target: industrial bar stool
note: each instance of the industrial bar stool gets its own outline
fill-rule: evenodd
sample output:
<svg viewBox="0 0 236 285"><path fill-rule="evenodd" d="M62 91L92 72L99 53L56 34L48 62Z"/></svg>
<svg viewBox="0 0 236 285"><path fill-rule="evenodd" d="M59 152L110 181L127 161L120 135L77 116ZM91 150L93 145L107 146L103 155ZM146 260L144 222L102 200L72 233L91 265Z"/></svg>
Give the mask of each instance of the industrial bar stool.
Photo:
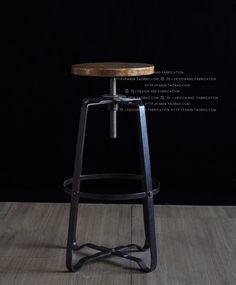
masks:
<svg viewBox="0 0 236 285"><path fill-rule="evenodd" d="M78 133L76 153L74 167L73 178L67 179L64 183L64 188L65 192L71 195L71 199L66 259L67 267L70 271L78 271L85 263L99 259L108 257L112 255L131 260L137 263L143 272L151 272L156 268L157 262L157 255L155 229L154 215L153 196L159 192L160 188L160 183L155 179L151 177L151 172L149 150L147 129L145 112L145 108L140 98L129 98L124 95L117 94L116 87L116 77L141 76L154 74L154 66L149 64L133 63L105 62L107 63L88 63L72 65L72 74L80 76L110 77L110 93L101 95L101 98L85 98L82 103ZM110 138L117 138L117 113L119 105L137 108L139 138L140 154L142 174L113 173L93 174L82 174L83 153L88 109L99 105L106 105L110 113ZM145 237L145 242L143 246L132 244L110 248L89 243L78 246L76 242L76 231L79 197L86 198L108 200L117 200L142 199L143 203L143 210ZM142 192L119 194L111 194L88 193L80 191L80 187L81 181L92 180L98 179L119 179L140 180L142 187ZM75 252L85 247L98 251L95 254L84 257L74 263L72 260L74 250ZM146 251L150 248L151 261L148 267L142 259L129 254L129 253Z"/></svg>

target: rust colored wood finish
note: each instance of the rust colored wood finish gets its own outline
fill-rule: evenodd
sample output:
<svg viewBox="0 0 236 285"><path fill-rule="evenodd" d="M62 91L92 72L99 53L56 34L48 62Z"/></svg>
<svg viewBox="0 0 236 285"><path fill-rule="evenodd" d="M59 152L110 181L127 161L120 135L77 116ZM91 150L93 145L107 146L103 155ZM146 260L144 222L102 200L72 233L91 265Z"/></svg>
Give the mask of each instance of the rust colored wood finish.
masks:
<svg viewBox="0 0 236 285"><path fill-rule="evenodd" d="M75 75L84 76L107 77L122 77L139 76L150 75L154 73L154 65L150 64L141 63L111 62L102 62L100 63L85 63L72 65L71 72Z"/></svg>

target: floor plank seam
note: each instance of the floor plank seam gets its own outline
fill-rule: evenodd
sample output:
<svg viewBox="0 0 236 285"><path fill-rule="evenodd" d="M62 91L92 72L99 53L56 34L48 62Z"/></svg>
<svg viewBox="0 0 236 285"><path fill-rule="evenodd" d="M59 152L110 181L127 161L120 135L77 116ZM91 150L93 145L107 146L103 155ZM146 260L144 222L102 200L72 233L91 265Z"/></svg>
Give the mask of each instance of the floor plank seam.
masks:
<svg viewBox="0 0 236 285"><path fill-rule="evenodd" d="M70 274L66 268L66 258L65 245L67 234L65 230L68 225L68 208L63 204L18 203L1 204L0 233L0 284L6 285L15 284L56 285L60 284L105 285L152 285L210 285L235 284L236 272L236 260L235 256L236 248L236 207L210 207L200 206L188 208L155 205L155 213L158 261L158 267L154 273L145 273L141 272L136 262L128 259L124 260L119 257L99 263L99 261L85 267L77 274ZM81 229L78 236L81 241L87 241L91 238L91 242L103 244L104 240L111 246L136 243L143 246L145 242L145 230L142 204L121 205L83 204L81 208L79 225ZM150 264L150 250L146 252L131 252L130 255L143 258L146 264Z"/></svg>
<svg viewBox="0 0 236 285"><path fill-rule="evenodd" d="M131 205L131 245L133 242L133 205ZM133 283L133 277L132 268L130 270L130 285L134 284ZM132 267L131 264L129 265ZM131 263L131 261L129 262ZM132 253L131 254L132 256Z"/></svg>
<svg viewBox="0 0 236 285"><path fill-rule="evenodd" d="M13 203L11 203L11 204L7 210L4 214L0 219L0 224L3 222L6 217L13 206Z"/></svg>
<svg viewBox="0 0 236 285"><path fill-rule="evenodd" d="M31 256L32 257L28 256L22 256L6 255L0 255L0 258L15 258L19 259L17 258L30 259L49 259L53 258L52 259L60 257L64 257L64 252L63 254L51 256L37 256L39 257Z"/></svg>

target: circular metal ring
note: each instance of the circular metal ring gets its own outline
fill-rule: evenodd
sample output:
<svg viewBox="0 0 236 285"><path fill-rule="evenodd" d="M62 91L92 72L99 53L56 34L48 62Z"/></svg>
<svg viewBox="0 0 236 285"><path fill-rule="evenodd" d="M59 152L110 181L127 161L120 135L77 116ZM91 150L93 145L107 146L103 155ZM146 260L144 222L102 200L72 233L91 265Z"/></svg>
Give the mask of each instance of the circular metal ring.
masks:
<svg viewBox="0 0 236 285"><path fill-rule="evenodd" d="M78 195L82 198L94 199L111 200L130 200L143 198L147 196L147 192L140 192L121 194L101 194L97 193L79 192ZM138 180L142 181L143 177L144 176L139 174L117 173L106 173L102 174L93 174L81 175L80 177L80 181L96 180L103 179L119 179ZM73 184L73 178L70 178L63 182L64 190L66 193L71 195L72 193L72 188L67 187ZM154 187L151 191L153 195L156 195L160 190L160 183L157 179L153 178L152 179L152 180Z"/></svg>

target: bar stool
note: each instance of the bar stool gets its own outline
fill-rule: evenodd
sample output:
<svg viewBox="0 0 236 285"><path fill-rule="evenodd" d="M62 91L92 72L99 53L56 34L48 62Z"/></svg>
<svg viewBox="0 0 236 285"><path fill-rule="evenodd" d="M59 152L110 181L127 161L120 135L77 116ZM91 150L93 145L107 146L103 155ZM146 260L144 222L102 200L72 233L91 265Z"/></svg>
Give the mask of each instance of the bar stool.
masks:
<svg viewBox="0 0 236 285"><path fill-rule="evenodd" d="M154 66L150 64L136 63L108 62L103 63L85 63L72 65L72 74L82 76L108 77L110 80L110 90L109 94L104 94L99 98L85 98L82 103L80 117L75 159L74 166L73 177L64 181L64 191L71 195L71 199L67 245L66 264L68 269L73 272L77 271L85 264L91 261L111 256L116 256L131 260L137 263L141 271L146 272L151 272L157 267L157 254L155 228L154 214L153 195L157 194L160 190L160 183L156 179L151 177L151 171L149 149L147 128L146 121L145 108L140 98L130 98L123 95L117 94L116 83L116 78L119 77L139 76L150 75L154 73ZM141 166L141 174L117 173L82 174L83 155L87 116L89 108L98 106L99 105L106 105L110 113L110 138L117 138L117 112L121 104L124 107L133 107L137 109L139 143ZM80 197L90 199L98 199L114 201L115 200L121 200L142 199L145 237L145 241L143 246L132 244L110 248L89 243L78 246L76 240L76 229L79 199ZM85 192L80 191L80 186L82 181L93 180L98 180L100 179L117 179L140 180L142 187L142 191L140 192L121 194L105 194ZM75 262L72 259L74 251L78 251L85 247L91 248L99 252L82 258ZM150 249L151 261L148 267L142 259L129 254L129 253L146 251Z"/></svg>

